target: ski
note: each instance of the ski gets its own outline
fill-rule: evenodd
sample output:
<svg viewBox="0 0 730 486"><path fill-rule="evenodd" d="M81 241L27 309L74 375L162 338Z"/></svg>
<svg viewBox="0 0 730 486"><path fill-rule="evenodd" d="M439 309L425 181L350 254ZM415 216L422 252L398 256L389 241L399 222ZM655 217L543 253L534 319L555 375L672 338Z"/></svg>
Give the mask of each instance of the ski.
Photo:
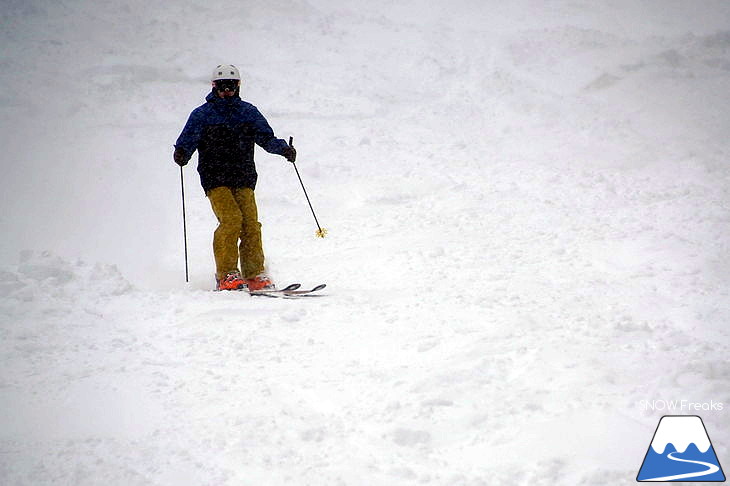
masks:
<svg viewBox="0 0 730 486"><path fill-rule="evenodd" d="M308 290L303 290L293 289L289 291L284 292L289 295L304 295L319 291L325 288L327 284L320 284Z"/></svg>
<svg viewBox="0 0 730 486"><path fill-rule="evenodd" d="M274 292L284 292L295 291L301 287L301 283L293 283L281 289L261 289L253 292L263 291Z"/></svg>
<svg viewBox="0 0 730 486"><path fill-rule="evenodd" d="M300 288L301 284L297 283L293 283L281 288L274 288L266 289L250 290L247 288L243 288L242 290L252 295L256 295L260 293L280 293L294 291Z"/></svg>
<svg viewBox="0 0 730 486"><path fill-rule="evenodd" d="M300 284L293 284L281 289L272 289L268 290L264 289L247 292L252 296L278 297L281 298L296 298L306 296L325 288L327 284L320 284L310 289L299 290Z"/></svg>

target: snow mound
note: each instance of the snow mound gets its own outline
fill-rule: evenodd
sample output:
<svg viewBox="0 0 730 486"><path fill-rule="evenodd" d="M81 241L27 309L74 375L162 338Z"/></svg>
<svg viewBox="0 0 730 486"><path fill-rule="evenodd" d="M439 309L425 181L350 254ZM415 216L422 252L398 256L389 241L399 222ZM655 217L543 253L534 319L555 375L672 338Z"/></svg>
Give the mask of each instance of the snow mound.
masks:
<svg viewBox="0 0 730 486"><path fill-rule="evenodd" d="M41 252L25 251L20 254L20 261L16 268L0 270L0 298L6 301L33 302L46 299L59 300L73 300L80 295L93 295L101 297L119 296L129 292L134 288L121 274L115 265L95 263L89 264L82 261L70 262L48 251Z"/></svg>

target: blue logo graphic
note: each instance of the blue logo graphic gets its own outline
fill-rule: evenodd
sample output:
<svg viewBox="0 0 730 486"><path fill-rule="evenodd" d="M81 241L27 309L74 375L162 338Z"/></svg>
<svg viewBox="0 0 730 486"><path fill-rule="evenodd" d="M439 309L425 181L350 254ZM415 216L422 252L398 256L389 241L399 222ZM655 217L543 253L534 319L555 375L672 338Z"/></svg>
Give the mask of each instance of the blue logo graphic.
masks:
<svg viewBox="0 0 730 486"><path fill-rule="evenodd" d="M637 477L637 482L682 482L686 481L699 482L724 482L726 479L701 418L697 416L664 416L660 420Z"/></svg>

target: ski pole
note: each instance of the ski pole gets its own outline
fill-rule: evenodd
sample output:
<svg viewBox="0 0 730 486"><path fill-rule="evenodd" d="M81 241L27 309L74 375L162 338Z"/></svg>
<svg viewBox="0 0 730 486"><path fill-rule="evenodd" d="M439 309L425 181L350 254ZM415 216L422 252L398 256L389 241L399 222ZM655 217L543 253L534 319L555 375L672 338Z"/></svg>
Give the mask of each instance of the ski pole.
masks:
<svg viewBox="0 0 730 486"><path fill-rule="evenodd" d="M308 203L318 229L315 234L318 238L323 238L327 235L327 230L322 228L319 223L306 190L302 180L295 162L292 162L296 172L298 178ZM289 141L289 145L293 148L293 138L294 137L290 136Z"/></svg>
<svg viewBox="0 0 730 486"><path fill-rule="evenodd" d="M183 226L184 246L185 268L185 274L186 282L189 282L188 259L187 237L186 224L185 198L184 187L183 167L180 166L181 191L182 201L182 212Z"/></svg>

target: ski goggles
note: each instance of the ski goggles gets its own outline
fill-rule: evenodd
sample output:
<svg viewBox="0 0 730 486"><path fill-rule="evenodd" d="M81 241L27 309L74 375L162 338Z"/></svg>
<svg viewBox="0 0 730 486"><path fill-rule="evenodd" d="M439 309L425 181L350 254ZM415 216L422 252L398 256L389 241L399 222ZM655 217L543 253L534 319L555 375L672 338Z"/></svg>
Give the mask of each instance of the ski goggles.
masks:
<svg viewBox="0 0 730 486"><path fill-rule="evenodd" d="M237 89L239 81L234 79L223 79L214 81L216 89L223 92L235 91Z"/></svg>

